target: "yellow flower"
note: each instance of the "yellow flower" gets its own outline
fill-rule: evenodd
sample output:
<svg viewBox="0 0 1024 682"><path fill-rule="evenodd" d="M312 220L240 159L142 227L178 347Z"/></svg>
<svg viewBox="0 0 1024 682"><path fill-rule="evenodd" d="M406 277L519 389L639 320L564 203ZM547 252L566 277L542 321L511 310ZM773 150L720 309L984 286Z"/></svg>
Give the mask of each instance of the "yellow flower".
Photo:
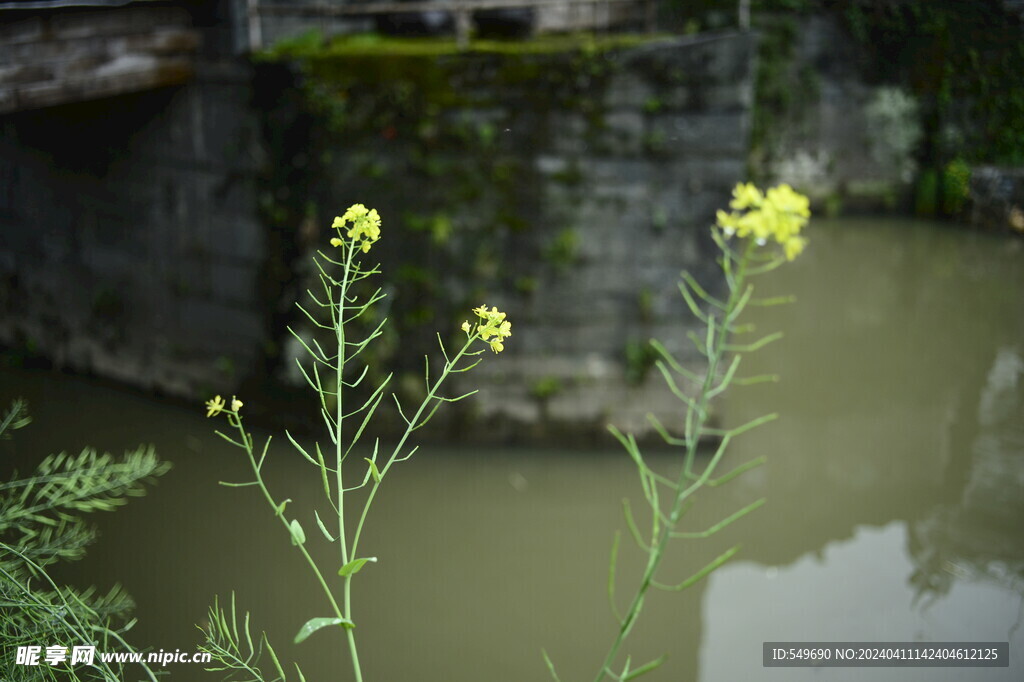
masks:
<svg viewBox="0 0 1024 682"><path fill-rule="evenodd" d="M346 235L354 244L364 252L368 252L370 248L380 237L380 229L381 221L376 209L367 209L363 204L356 204L349 207L343 216L335 217L332 227L340 231L345 228L347 223L351 223L351 227L347 231ZM339 247L343 241L338 238L332 238L331 244Z"/></svg>
<svg viewBox="0 0 1024 682"><path fill-rule="evenodd" d="M770 203L774 205L779 212L790 213L803 217L810 217L809 202L807 197L796 192L787 184L783 184L769 189L766 196L766 200Z"/></svg>
<svg viewBox="0 0 1024 682"><path fill-rule="evenodd" d="M716 212L716 224L728 238L734 235L740 238L752 237L760 247L772 240L782 246L787 260L793 260L803 249L807 241L798 236L810 216L809 199L785 184L771 188L764 194L751 183L740 183L733 190L733 198L730 204L732 212L720 210Z"/></svg>
<svg viewBox="0 0 1024 682"><path fill-rule="evenodd" d="M784 247L785 253L787 260L791 261L802 252L806 244L807 240L801 237L793 236L786 240Z"/></svg>
<svg viewBox="0 0 1024 682"><path fill-rule="evenodd" d="M237 413L242 408L244 403L235 396L233 396L231 403L231 410Z"/></svg>
<svg viewBox="0 0 1024 682"><path fill-rule="evenodd" d="M739 210L759 207L762 203L764 198L760 190L756 186L751 183L740 183L733 189L733 199L730 203L731 208Z"/></svg>
<svg viewBox="0 0 1024 682"><path fill-rule="evenodd" d="M205 404L207 408L207 418L212 417L221 413L225 406L225 402L218 394L214 399L208 400Z"/></svg>
<svg viewBox="0 0 1024 682"><path fill-rule="evenodd" d="M740 215L734 212L727 213L721 209L717 211L716 218L717 225L722 228L726 236L731 236L737 232L739 225Z"/></svg>
<svg viewBox="0 0 1024 682"><path fill-rule="evenodd" d="M476 334L490 345L492 350L496 353L500 352L504 349L503 340L511 335L511 323L505 319L507 315L494 307L488 310L486 304L472 310L483 321L477 324ZM463 324L463 330L470 334L470 326L468 321Z"/></svg>

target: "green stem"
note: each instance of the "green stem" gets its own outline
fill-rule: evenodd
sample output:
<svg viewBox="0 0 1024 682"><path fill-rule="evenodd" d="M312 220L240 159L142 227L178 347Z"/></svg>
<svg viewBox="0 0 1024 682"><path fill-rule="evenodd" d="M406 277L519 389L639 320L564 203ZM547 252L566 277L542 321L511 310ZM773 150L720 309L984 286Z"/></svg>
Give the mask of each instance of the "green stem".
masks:
<svg viewBox="0 0 1024 682"><path fill-rule="evenodd" d="M278 503L274 500L263 479L260 468L256 461L249 436L244 429L239 416L235 415L230 417L239 431L245 445L245 449L255 476L256 481L265 499L274 511L275 515L281 522L291 537L291 527ZM296 543L297 547L312 571L329 601L337 617L342 618L347 617L342 612L316 563L306 549L304 544Z"/></svg>
<svg viewBox="0 0 1024 682"><path fill-rule="evenodd" d="M348 564L350 559L345 522L344 489L342 467L344 457L343 444L343 382L346 359L345 310L355 247L350 243L347 247L346 261L342 280L339 287L339 297L335 325L338 350L336 368L336 418L334 439L336 446L336 459L335 463L339 540L341 555L341 566ZM356 682L362 682L362 675L355 635L353 628L346 628L346 635ZM347 617L352 620L351 574L343 578L343 602ZM355 557L355 543L353 543L352 556Z"/></svg>
<svg viewBox="0 0 1024 682"><path fill-rule="evenodd" d="M657 541L651 545L646 566L640 584L622 621L618 632L595 678L595 682L600 682L610 675L615 677L612 667L624 642L640 614L646 593L651 586L673 532L681 516L686 500L709 480L726 447L720 447L697 480L687 485L692 479L691 469L706 421L709 398L728 338L728 324L723 324L718 330L708 351L708 369L695 403L697 407L688 409L687 424L693 419L684 463L676 483L677 492L666 524L657 533ZM739 261L739 267L730 279L730 295L722 319L728 321L742 294L748 260L752 245L748 242ZM716 317L709 315L709 325L714 326ZM651 509L657 518L659 509ZM724 253L724 258L727 263L730 255Z"/></svg>
<svg viewBox="0 0 1024 682"><path fill-rule="evenodd" d="M376 480L364 505L355 533L352 544L353 555L355 555L367 515L382 481L402 450L407 440L416 427L425 410L435 398L440 387L477 337L474 333L452 360L446 363L440 375L428 392L412 419L408 422L407 427L388 459L383 469L380 470L380 479Z"/></svg>

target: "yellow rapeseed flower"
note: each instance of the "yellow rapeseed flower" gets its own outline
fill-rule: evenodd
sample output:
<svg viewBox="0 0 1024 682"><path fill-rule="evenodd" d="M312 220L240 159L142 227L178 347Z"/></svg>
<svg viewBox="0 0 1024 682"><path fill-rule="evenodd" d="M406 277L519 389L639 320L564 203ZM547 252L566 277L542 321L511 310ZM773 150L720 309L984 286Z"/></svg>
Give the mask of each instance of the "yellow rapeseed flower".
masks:
<svg viewBox="0 0 1024 682"><path fill-rule="evenodd" d="M766 200L775 206L778 211L786 213L790 213L805 218L810 216L809 201L807 197L796 192L787 184L783 184L776 187L770 188L766 195Z"/></svg>
<svg viewBox="0 0 1024 682"><path fill-rule="evenodd" d="M764 197L759 189L751 183L740 183L734 188L732 201L730 203L731 208L739 210L759 207L763 203Z"/></svg>
<svg viewBox="0 0 1024 682"><path fill-rule="evenodd" d="M805 238L795 236L789 238L784 245L784 249L787 260L791 261L803 251L807 241Z"/></svg>
<svg viewBox="0 0 1024 682"><path fill-rule="evenodd" d="M798 236L810 217L809 199L785 184L771 188L764 194L751 183L739 183L734 189L730 207L735 210L728 212L719 209L716 214L716 223L726 237L736 236L740 238L752 237L761 246L773 241L782 246L787 259L792 260L801 253L807 240Z"/></svg>
<svg viewBox="0 0 1024 682"><path fill-rule="evenodd" d="M215 416L221 413L225 406L225 402L219 394L216 397L210 400L206 401L207 413L207 418Z"/></svg>
<svg viewBox="0 0 1024 682"><path fill-rule="evenodd" d="M237 413L242 408L244 403L235 396L233 396L231 403L231 410Z"/></svg>
<svg viewBox="0 0 1024 682"><path fill-rule="evenodd" d="M511 322L506 320L506 314L493 307L488 311L486 304L472 310L483 321L477 324L475 332L481 339L487 342L496 354L504 349L503 340L511 336ZM468 321L463 324L463 330L470 334L470 326Z"/></svg>
<svg viewBox="0 0 1024 682"><path fill-rule="evenodd" d="M727 213L723 210L719 209L716 215L717 226L721 227L727 236L731 236L736 233L739 228L739 222L740 218L739 214L732 212Z"/></svg>
<svg viewBox="0 0 1024 682"><path fill-rule="evenodd" d="M369 251L373 243L379 240L381 221L376 209L368 209L362 204L354 204L341 216L335 218L332 227L340 231L344 229L348 223L352 223L345 235L352 241L353 245L365 252ZM344 242L336 237L331 239L330 243L334 246L339 246Z"/></svg>

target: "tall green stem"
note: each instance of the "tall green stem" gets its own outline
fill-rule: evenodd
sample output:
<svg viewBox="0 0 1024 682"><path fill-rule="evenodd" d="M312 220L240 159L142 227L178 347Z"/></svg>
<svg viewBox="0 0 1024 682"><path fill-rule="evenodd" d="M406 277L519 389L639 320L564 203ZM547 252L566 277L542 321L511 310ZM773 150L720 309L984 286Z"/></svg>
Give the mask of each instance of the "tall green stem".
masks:
<svg viewBox="0 0 1024 682"><path fill-rule="evenodd" d="M418 426L425 410L432 400L436 399L437 393L440 387L477 337L475 335L470 337L464 346L455 356L453 360L447 362L439 377L431 387L412 419L408 422L407 427L380 473L380 480L375 481L363 509L357 526L352 545L354 554L358 545L367 515L380 486L380 482L397 459L410 435Z"/></svg>
<svg viewBox="0 0 1024 682"><path fill-rule="evenodd" d="M334 439L336 446L336 488L341 566L348 564L350 559L348 549L344 510L344 491L342 467L344 457L343 444L343 377L346 360L345 311L352 264L355 246L348 245L343 276L339 289L339 297L335 325L338 351L336 365L336 415ZM362 675L355 638L354 628L346 628L346 635L356 682L362 682ZM352 621L351 575L343 577L343 602L347 617ZM353 543L353 555L356 548Z"/></svg>
<svg viewBox="0 0 1024 682"><path fill-rule="evenodd" d="M709 394L714 384L729 334L729 321L742 295L749 255L752 247L748 241L739 261L738 268L734 276L730 274L727 265L726 270L730 293L723 316L724 323L716 330L716 318L709 313L708 324L714 336L712 344L707 348L708 369L695 402L697 406L689 408L694 414L692 435L687 442L685 460L676 483L676 493L667 522L662 526L655 541L649 548L648 559L641 581L626 613L620 624L618 632L595 678L595 682L600 682L610 675L614 676L612 668L621 647L641 613L645 596L651 586L672 534L682 514L684 504L688 498L708 481L725 448L720 448L696 481L691 482L691 468L707 418L707 410L710 399ZM726 252L723 263L727 264L730 257ZM660 514L660 509L652 509L652 514Z"/></svg>
<svg viewBox="0 0 1024 682"><path fill-rule="evenodd" d="M273 498L263 479L260 465L257 463L249 436L245 431L240 419L236 417L235 425L241 436L248 457L255 476L255 481L269 505L275 510L275 515L291 535L291 527L284 513L284 507ZM314 574L317 580L328 599L337 617L342 618L347 617L341 611L331 590L314 560L302 543L297 543L297 547Z"/></svg>

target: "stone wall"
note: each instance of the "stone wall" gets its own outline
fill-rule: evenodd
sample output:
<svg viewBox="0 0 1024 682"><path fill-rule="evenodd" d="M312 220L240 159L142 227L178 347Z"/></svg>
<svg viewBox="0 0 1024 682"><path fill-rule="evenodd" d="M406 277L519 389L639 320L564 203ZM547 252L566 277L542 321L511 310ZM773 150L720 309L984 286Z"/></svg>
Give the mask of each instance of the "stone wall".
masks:
<svg viewBox="0 0 1024 682"><path fill-rule="evenodd" d="M712 38L686 39L634 49L619 55L604 90L600 117L564 110L551 112L549 144L533 150L532 165L544 180L539 183L540 225L567 229L578 238L574 260L564 268L542 263L536 290L510 299L506 307L517 312L523 334L508 344L511 352L481 367L481 392L476 401L481 417L508 416L547 438L568 433L565 424L585 425L588 433L604 435L608 422L641 435L651 430L645 415L655 413L666 425L679 426L682 407L653 366L648 341L657 337L682 361L699 371L704 362L685 335L696 326L677 289L680 272L686 268L713 290L720 286L709 229L716 209L725 207L733 185L744 177L751 119L753 41L749 35L733 34ZM571 168L580 172L575 185L557 181ZM516 126L514 113L507 125Z"/></svg>
<svg viewBox="0 0 1024 682"><path fill-rule="evenodd" d="M761 130L753 161L759 174L771 182L786 182L810 196L816 207L835 211L891 210L909 205L917 169L915 159L922 136L919 106L913 94L897 87L868 82L862 71L863 52L834 14L814 14L800 17L760 15L764 46L760 88L759 114Z"/></svg>
<svg viewBox="0 0 1024 682"><path fill-rule="evenodd" d="M388 315L395 326L376 357L398 372L394 387L405 396L422 384L422 353L437 353L434 329L449 330L453 342L470 309L484 302L507 309L515 329L506 352L475 369L465 386L483 390L447 423L461 435L484 432L514 437L602 434L607 421L642 431L647 410L674 424L679 407L652 369L648 338L658 337L683 360L698 361L684 336L693 325L675 286L681 269L691 269L710 289L720 286L707 227L744 173L750 124L753 42L745 33L654 42L623 50L571 50L548 54L454 54L400 66L387 58L335 59L304 66L299 89L280 65L251 68L230 60L204 59L188 86L4 116L0 125L0 343L62 366L193 399L236 390L244 383L262 396L246 400L257 411L270 375L287 382L295 350L283 326L298 323L292 305L304 288L309 249L324 239L332 218L354 202L378 207L386 225L378 254L387 273Z"/></svg>
<svg viewBox="0 0 1024 682"><path fill-rule="evenodd" d="M0 118L0 343L51 360L55 365L113 378L132 384L188 397L214 386L232 383L251 368L265 333L263 306L257 296L256 279L263 262L263 230L255 215L254 170L258 164L258 124L250 105L250 71L236 63L208 61L197 65L196 77L188 85L8 115Z"/></svg>
<svg viewBox="0 0 1024 682"><path fill-rule="evenodd" d="M515 333L500 357L487 359L463 381L462 389L481 388L454 425L460 435L477 431L517 438L602 434L609 421L631 430L647 431L646 412L654 411L668 424L678 423L679 406L654 368L649 338L658 337L683 360L702 366L685 334L694 324L676 287L681 269L689 269L712 289L720 285L708 228L744 173L751 117L753 40L749 34L727 34L653 42L623 50L375 58L361 53L310 58L302 67L306 86L322 108L335 107L338 130L321 145L332 156L321 172L322 184L300 200L318 208L314 222L325 226L350 203L364 203L381 211L386 236L378 249L393 295L388 317L412 363L391 357L400 386L422 387L422 354L438 352L434 330L455 331L472 308L486 302L508 312ZM278 165L289 166L287 153Z"/></svg>

